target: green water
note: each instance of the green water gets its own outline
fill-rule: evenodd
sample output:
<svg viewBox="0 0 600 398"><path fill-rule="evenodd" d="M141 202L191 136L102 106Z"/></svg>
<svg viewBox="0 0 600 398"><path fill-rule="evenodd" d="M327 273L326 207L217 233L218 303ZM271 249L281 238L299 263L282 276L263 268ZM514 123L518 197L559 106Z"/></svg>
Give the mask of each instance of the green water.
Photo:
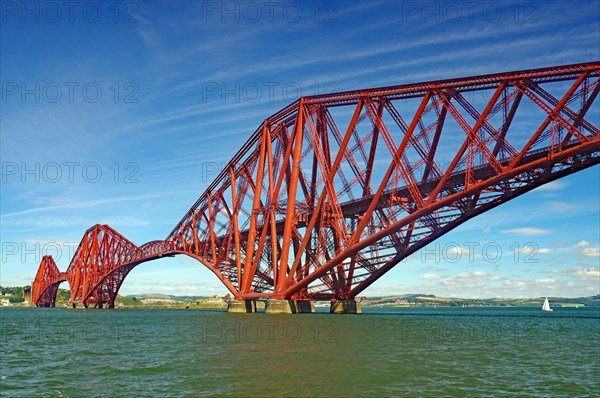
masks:
<svg viewBox="0 0 600 398"><path fill-rule="evenodd" d="M295 397L338 396L423 396L556 397L597 396L600 389L600 308L556 308L553 313L543 314L536 308L483 309L479 308L366 309L362 315L299 314L294 315L236 314L214 311L155 309L85 310L1 308L0 312L1 348L0 380L2 397L22 396L77 397L122 396L174 397L187 396L290 396Z"/></svg>

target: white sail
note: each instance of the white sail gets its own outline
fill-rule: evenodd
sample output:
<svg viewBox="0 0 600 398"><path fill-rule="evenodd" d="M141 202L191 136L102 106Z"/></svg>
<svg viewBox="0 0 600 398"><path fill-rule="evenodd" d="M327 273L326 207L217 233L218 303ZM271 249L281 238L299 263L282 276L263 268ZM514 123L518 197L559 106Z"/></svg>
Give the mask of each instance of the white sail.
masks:
<svg viewBox="0 0 600 398"><path fill-rule="evenodd" d="M546 296L544 303L542 307L542 311L550 312L553 311L550 307L549 302Z"/></svg>

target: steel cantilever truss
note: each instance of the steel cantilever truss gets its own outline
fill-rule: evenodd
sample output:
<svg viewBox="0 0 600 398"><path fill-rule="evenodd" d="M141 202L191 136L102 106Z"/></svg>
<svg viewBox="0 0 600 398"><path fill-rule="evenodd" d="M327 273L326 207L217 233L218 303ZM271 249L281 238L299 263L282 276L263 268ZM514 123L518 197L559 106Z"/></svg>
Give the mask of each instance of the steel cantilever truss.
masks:
<svg viewBox="0 0 600 398"><path fill-rule="evenodd" d="M56 296L59 285L66 280L66 275L60 272L55 262L51 256L44 256L42 259L35 278L32 284L32 301L39 306L44 306L53 307L55 304Z"/></svg>
<svg viewBox="0 0 600 398"><path fill-rule="evenodd" d="M114 305L114 299L125 276L137 264L166 255L185 254L197 259L215 273L237 299L275 298L319 300L352 299L401 260L471 218L543 184L599 163L600 159L599 113L596 101L600 87L600 62L564 66L305 97L266 119L182 219L164 241L154 241L138 247L107 226L96 226L87 231L66 273L74 302ZM51 266L42 262L34 284L34 292L56 283ZM35 299L38 305L54 305L44 293Z"/></svg>

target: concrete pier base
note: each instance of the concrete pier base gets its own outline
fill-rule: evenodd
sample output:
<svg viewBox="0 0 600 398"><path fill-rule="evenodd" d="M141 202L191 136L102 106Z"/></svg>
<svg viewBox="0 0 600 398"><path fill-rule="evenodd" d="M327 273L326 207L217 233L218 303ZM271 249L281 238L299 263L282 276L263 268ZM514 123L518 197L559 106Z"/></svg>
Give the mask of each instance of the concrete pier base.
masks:
<svg viewBox="0 0 600 398"><path fill-rule="evenodd" d="M358 314L362 313L360 302L355 300L332 300L330 307L330 313L337 314L343 314L341 313L350 314Z"/></svg>
<svg viewBox="0 0 600 398"><path fill-rule="evenodd" d="M272 314L292 314L295 307L293 300L277 300L271 299L266 302L265 313Z"/></svg>
<svg viewBox="0 0 600 398"><path fill-rule="evenodd" d="M276 300L272 299L267 301L265 309L265 313L274 314L281 314L304 313L314 313L314 302L306 300Z"/></svg>
<svg viewBox="0 0 600 398"><path fill-rule="evenodd" d="M233 313L256 313L256 301L252 300L231 300L228 304L228 312Z"/></svg>

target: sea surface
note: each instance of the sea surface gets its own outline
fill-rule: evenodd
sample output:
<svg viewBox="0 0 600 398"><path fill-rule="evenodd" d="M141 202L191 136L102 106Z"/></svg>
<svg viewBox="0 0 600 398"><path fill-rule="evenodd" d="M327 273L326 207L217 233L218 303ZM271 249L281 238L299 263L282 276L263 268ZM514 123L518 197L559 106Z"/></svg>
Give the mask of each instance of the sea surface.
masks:
<svg viewBox="0 0 600 398"><path fill-rule="evenodd" d="M558 308L547 314L535 308L365 308L362 315L334 315L326 313L284 315L250 314L230 314L220 311L172 309L130 309L0 308L0 397L192 397L205 396L374 397L385 396L418 397L472 396L483 397L597 397L600 392L600 308Z"/></svg>

